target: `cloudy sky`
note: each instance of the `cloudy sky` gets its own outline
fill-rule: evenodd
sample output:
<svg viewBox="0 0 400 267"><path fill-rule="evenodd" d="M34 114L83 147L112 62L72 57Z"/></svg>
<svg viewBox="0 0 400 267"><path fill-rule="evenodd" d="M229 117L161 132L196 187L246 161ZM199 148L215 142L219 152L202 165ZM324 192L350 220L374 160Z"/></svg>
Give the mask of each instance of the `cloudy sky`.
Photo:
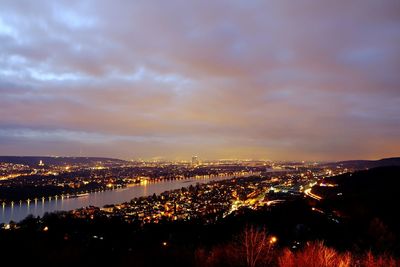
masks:
<svg viewBox="0 0 400 267"><path fill-rule="evenodd" d="M271 1L233 0L221 1L70 1L36 1L0 0L0 155L63 155L106 156L124 158L151 158L188 159L195 154L203 159L234 158L329 160L364 158L377 158L400 155L400 0Z"/></svg>

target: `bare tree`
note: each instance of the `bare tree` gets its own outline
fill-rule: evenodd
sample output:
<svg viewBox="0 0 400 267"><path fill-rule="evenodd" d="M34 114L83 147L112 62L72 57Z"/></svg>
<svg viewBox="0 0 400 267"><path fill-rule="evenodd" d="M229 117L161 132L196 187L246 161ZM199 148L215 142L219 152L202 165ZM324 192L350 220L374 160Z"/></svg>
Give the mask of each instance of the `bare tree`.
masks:
<svg viewBox="0 0 400 267"><path fill-rule="evenodd" d="M240 238L239 250L241 250L246 262L246 266L251 267L255 267L259 265L263 265L270 262L272 258L273 246L277 242L277 238L273 236L269 236L265 228L258 229L253 226L246 226L246 227Z"/></svg>

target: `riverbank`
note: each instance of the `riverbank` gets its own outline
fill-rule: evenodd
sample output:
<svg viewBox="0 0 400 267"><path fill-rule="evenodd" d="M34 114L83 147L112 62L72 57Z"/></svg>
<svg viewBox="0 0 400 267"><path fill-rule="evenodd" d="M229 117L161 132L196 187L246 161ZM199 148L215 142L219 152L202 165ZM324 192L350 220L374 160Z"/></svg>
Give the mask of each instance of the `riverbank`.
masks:
<svg viewBox="0 0 400 267"><path fill-rule="evenodd" d="M89 206L102 207L109 204L116 204L126 202L136 197L146 196L154 194L159 194L163 192L184 187L188 187L197 183L205 183L213 181L231 179L235 177L247 177L253 175L257 175L260 173L241 173L239 174L209 177L208 179L207 176L195 177L184 179L172 180L150 181L140 184L117 188L113 190L107 190L95 192L90 192L80 197L71 197L44 199L38 199L37 201L20 203L15 204L12 206L3 206L1 212L0 223L7 223L11 221L19 221L31 214L34 216L43 216L45 212L63 211L67 211Z"/></svg>

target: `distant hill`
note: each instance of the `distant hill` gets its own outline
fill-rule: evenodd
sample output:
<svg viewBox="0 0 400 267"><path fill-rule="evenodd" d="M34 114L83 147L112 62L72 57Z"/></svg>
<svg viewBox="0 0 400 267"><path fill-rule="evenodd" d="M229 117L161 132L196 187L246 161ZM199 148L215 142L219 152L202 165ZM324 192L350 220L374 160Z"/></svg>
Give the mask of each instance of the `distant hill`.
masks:
<svg viewBox="0 0 400 267"><path fill-rule="evenodd" d="M332 167L338 166L338 165L343 167L343 168L364 169L365 169L388 166L400 166L400 157L395 157L391 158L387 158L378 160L353 160L336 162L324 164L323 166Z"/></svg>
<svg viewBox="0 0 400 267"><path fill-rule="evenodd" d="M83 164L87 164L92 165L101 163L102 164L112 164L125 163L126 161L118 159L98 157L60 157L38 156L0 156L0 162L19 164L29 165L30 166L37 166L41 159L45 165L62 165Z"/></svg>

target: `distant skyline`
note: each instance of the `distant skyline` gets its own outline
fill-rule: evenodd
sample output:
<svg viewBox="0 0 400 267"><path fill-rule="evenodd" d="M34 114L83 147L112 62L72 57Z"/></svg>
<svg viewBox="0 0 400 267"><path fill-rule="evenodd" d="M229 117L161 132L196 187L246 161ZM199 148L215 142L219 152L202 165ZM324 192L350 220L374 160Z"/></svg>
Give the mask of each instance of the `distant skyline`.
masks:
<svg viewBox="0 0 400 267"><path fill-rule="evenodd" d="M375 159L400 156L400 0L311 1L238 1L25 1L1 0L0 5L0 155L30 155L95 156L119 158L155 158L189 160L196 154L202 159L234 158L319 161L357 159Z"/></svg>

